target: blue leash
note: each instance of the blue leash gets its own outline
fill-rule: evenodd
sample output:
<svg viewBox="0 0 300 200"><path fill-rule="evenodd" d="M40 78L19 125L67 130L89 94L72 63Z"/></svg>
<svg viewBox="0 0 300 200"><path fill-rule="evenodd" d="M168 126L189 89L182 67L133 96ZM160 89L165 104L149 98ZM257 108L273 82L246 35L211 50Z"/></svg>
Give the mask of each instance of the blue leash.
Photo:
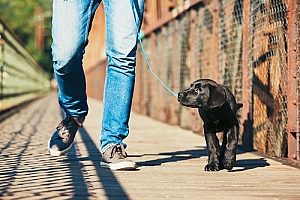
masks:
<svg viewBox="0 0 300 200"><path fill-rule="evenodd" d="M141 40L139 36L139 40L138 38L142 52L147 65L151 72L162 85L173 95L177 98L179 96L174 92L169 88L169 87L165 85L161 79L156 75L151 66L149 62L146 54Z"/></svg>
<svg viewBox="0 0 300 200"><path fill-rule="evenodd" d="M140 33L139 30L139 25L137 24L138 41L139 41L141 49L143 55L147 65L151 72L160 83L174 96L177 98L178 97L177 93L173 92L169 87L165 85L163 81L156 75L151 66L149 62L146 54L142 43L143 33ZM138 3L134 0L131 0L132 6L133 14L136 20L136 15L134 11L134 7L137 7L136 9L138 10L138 5L134 5Z"/></svg>

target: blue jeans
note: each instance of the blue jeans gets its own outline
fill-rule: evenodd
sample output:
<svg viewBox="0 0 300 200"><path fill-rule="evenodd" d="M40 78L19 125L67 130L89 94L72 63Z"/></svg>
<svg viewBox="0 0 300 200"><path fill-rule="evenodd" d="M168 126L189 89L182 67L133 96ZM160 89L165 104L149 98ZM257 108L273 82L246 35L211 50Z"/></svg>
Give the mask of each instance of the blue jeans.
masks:
<svg viewBox="0 0 300 200"><path fill-rule="evenodd" d="M102 127L100 139L100 150L102 153L111 146L117 144L122 144L126 147L122 140L127 137L129 133L128 123L130 115L133 93L135 77L136 54L137 44L137 34L140 29L143 15L144 0L103 0L106 20L106 51L108 62L104 92ZM66 115L72 116L83 117L88 114L85 77L82 65L82 61L85 48L88 43L88 37L95 11L102 0L53 0L52 37L53 37L52 52L54 73L58 86L59 91L58 96L60 106L65 111Z"/></svg>

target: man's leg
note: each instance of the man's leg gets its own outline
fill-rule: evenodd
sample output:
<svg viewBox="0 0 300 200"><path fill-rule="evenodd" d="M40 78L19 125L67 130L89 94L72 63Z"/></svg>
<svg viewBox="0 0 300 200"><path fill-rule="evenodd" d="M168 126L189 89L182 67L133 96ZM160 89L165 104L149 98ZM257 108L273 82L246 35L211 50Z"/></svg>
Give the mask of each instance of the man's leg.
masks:
<svg viewBox="0 0 300 200"><path fill-rule="evenodd" d="M134 168L135 164L130 166L130 162L126 163L126 152L123 152L127 145L122 142L129 135L129 129L128 124L132 101L135 77L136 54L138 31L140 28L142 21L144 4L144 0L124 0L114 1L104 0L104 5L106 16L106 44L107 46L106 51L108 59L108 63L104 93L104 105L102 127L100 142L100 149L104 159L100 166L117 169L123 167ZM120 158L113 161L107 158L105 152L109 155L111 151L116 151L116 155ZM118 163L122 160L122 164Z"/></svg>
<svg viewBox="0 0 300 200"><path fill-rule="evenodd" d="M58 92L59 104L66 114L66 118L60 123L55 132L50 139L48 147L49 151L52 155L65 155L70 149L79 126L81 126L88 111L86 92L86 87L85 78L82 65L83 54L88 41L88 35L93 16L96 9L100 2L100 0L85 0L80 1L68 0L53 0L52 32L53 42L52 47L53 65L55 77L58 85Z"/></svg>

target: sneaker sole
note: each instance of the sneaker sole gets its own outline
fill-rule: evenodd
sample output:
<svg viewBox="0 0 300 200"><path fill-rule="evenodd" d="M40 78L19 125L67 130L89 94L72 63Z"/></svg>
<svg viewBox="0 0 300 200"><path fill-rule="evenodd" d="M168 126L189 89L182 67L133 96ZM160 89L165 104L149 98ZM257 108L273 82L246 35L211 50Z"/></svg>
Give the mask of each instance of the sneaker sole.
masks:
<svg viewBox="0 0 300 200"><path fill-rule="evenodd" d="M53 156L61 156L67 154L70 150L72 146L73 142L69 145L70 146L65 149L66 150L60 151L52 150L50 147L50 143L51 137L48 142L48 152Z"/></svg>
<svg viewBox="0 0 300 200"><path fill-rule="evenodd" d="M110 163L110 164L104 162L100 162L100 167L109 169L114 170L133 170L137 169L137 167L136 163L132 162L122 162L114 164Z"/></svg>

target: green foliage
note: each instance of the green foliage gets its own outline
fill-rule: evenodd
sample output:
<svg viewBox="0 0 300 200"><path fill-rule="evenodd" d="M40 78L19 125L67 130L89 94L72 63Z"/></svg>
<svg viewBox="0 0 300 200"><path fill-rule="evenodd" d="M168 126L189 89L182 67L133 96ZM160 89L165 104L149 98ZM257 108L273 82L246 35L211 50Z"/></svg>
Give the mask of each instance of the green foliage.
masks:
<svg viewBox="0 0 300 200"><path fill-rule="evenodd" d="M52 0L0 0L0 16L6 23L16 34L43 69L49 73L52 73L51 48L52 39L50 34L51 30L51 18ZM38 7L42 8L44 13L44 51L39 50L35 41L35 29L37 20L36 11ZM45 14L46 13L50 13L50 16Z"/></svg>

